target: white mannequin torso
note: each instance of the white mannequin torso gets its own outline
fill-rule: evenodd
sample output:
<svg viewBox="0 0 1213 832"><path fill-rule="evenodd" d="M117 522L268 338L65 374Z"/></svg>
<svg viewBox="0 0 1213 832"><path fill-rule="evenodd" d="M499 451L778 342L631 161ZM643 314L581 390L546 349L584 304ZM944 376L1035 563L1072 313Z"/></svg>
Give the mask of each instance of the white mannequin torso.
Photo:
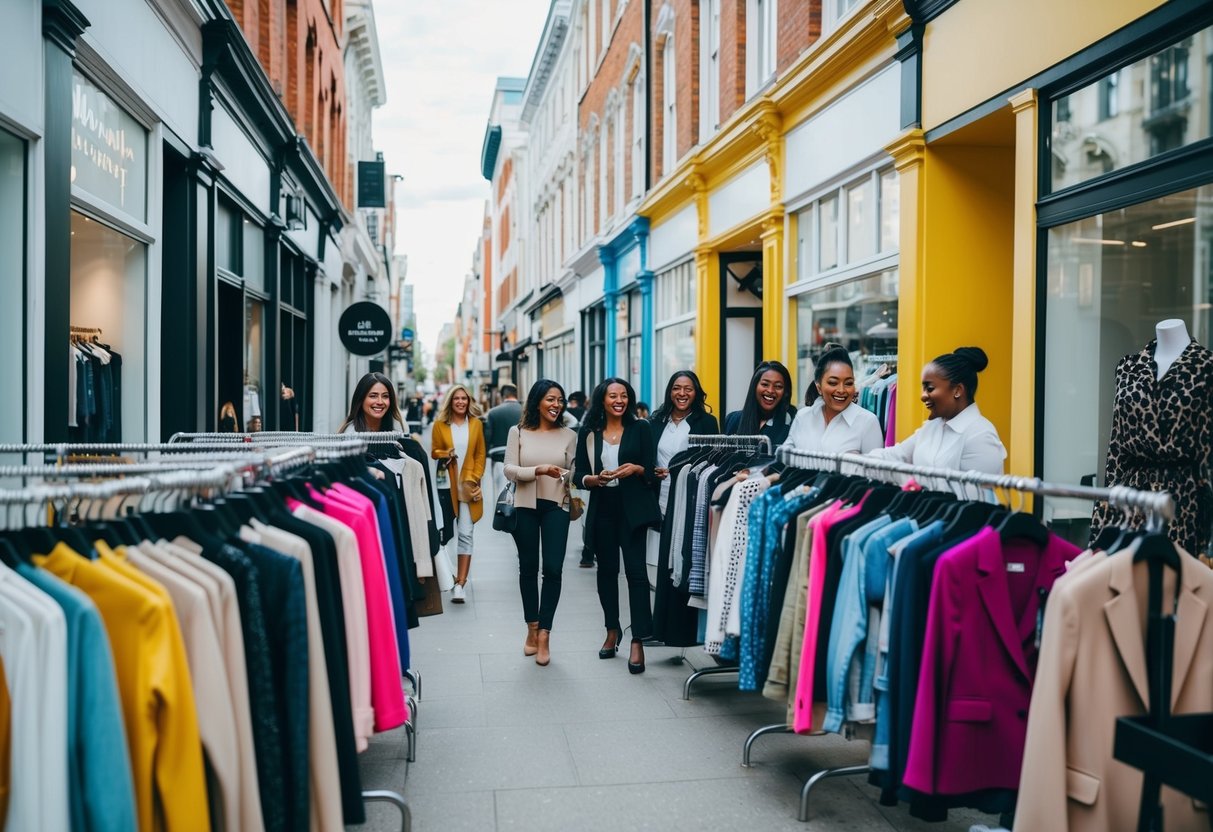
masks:
<svg viewBox="0 0 1213 832"><path fill-rule="evenodd" d="M1170 367L1180 356L1192 340L1182 319L1168 319L1157 323L1156 328L1156 340L1155 361L1157 369L1157 378L1161 379Z"/></svg>

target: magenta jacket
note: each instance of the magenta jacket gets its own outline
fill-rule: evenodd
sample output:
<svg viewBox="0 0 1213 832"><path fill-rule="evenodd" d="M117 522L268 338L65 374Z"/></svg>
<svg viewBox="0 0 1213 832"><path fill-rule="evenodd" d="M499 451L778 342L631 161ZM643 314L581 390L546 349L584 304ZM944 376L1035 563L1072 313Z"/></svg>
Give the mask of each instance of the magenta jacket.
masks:
<svg viewBox="0 0 1213 832"><path fill-rule="evenodd" d="M911 788L932 795L961 795L984 789L1017 789L1025 744L1028 712L1038 652L1037 613L1054 581L1064 573L1065 561L1079 553L1080 549L1052 534L1043 550L1028 540L1002 541L996 528L986 528L942 555L937 562L932 585L923 658L904 783Z"/></svg>

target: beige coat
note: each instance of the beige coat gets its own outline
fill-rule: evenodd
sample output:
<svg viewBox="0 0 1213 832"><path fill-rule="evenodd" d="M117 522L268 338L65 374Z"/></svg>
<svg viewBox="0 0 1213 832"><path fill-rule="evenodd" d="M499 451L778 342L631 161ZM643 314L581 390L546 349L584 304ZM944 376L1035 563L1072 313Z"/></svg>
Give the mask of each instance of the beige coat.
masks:
<svg viewBox="0 0 1213 832"><path fill-rule="evenodd" d="M1043 640L1033 692L1014 832L1131 832L1136 829L1143 777L1139 771L1113 758L1116 718L1147 713L1149 692L1144 642L1147 575L1145 564L1134 565L1128 552L1091 564L1059 580L1048 598ZM1213 598L1213 571L1181 552L1182 573L1174 651L1172 714L1213 712L1213 619L1208 610ZM1208 815L1187 796L1164 787L1162 794L1167 831L1209 829ZM1174 597L1174 573L1165 569L1164 606Z"/></svg>

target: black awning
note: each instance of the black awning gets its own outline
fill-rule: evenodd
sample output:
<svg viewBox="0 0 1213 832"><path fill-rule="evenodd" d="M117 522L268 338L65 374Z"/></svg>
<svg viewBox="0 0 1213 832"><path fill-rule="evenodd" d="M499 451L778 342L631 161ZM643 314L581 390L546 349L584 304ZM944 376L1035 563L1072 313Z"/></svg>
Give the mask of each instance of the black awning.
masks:
<svg viewBox="0 0 1213 832"><path fill-rule="evenodd" d="M534 343L533 338L527 337L511 347L500 352L495 358L496 361L512 361L522 352Z"/></svg>
<svg viewBox="0 0 1213 832"><path fill-rule="evenodd" d="M563 293L559 286L553 283L542 290L536 300L527 306L523 313L529 315L533 315L549 302L557 298L562 297Z"/></svg>

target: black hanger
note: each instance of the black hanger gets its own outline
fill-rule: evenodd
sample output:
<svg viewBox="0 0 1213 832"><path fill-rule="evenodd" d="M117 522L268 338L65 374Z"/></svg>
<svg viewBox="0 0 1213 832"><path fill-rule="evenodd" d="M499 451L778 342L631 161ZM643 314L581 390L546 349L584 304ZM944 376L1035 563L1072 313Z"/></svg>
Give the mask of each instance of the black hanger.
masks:
<svg viewBox="0 0 1213 832"><path fill-rule="evenodd" d="M997 527L1002 541L1006 542L1012 539L1026 539L1041 547L1045 546L1050 538L1050 532L1035 516L1026 512L1018 511L1012 513Z"/></svg>
<svg viewBox="0 0 1213 832"><path fill-rule="evenodd" d="M16 532L18 539L22 540L24 551L28 554L48 555L55 547L59 541L48 527L27 527Z"/></svg>
<svg viewBox="0 0 1213 832"><path fill-rule="evenodd" d="M1170 567L1178 572L1181 570L1180 557L1174 543L1165 535L1161 533L1151 532L1143 535L1140 540L1134 553L1134 563L1143 562L1159 562Z"/></svg>
<svg viewBox="0 0 1213 832"><path fill-rule="evenodd" d="M52 528L52 533L62 542L78 553L86 556L93 548L93 544L78 527L66 526Z"/></svg>
<svg viewBox="0 0 1213 832"><path fill-rule="evenodd" d="M1091 542L1089 548L1094 551L1103 551L1109 553L1114 551L1113 544L1124 534L1124 529L1113 526L1105 526Z"/></svg>
<svg viewBox="0 0 1213 832"><path fill-rule="evenodd" d="M242 525L248 524L251 519L256 516L259 510L252 500L247 494L242 494L237 492L228 495L226 499L226 503L233 513L239 520ZM264 522L264 518L257 516L258 521Z"/></svg>

